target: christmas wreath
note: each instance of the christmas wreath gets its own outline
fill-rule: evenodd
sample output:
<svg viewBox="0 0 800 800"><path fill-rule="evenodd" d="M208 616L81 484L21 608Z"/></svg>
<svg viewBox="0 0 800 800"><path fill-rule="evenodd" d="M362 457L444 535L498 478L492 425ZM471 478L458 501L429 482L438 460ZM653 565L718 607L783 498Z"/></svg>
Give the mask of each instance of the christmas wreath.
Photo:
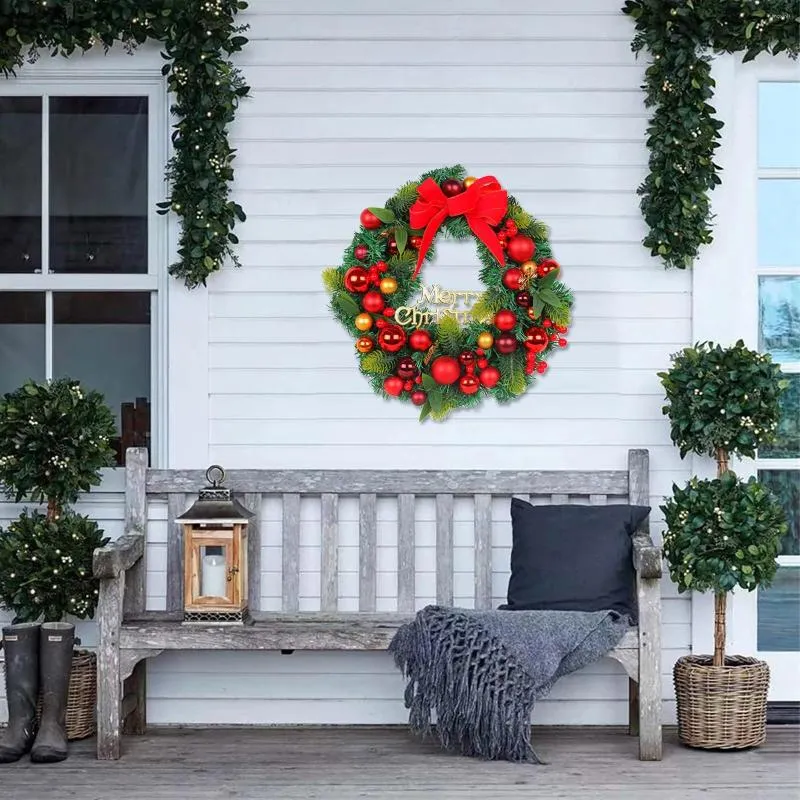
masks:
<svg viewBox="0 0 800 800"><path fill-rule="evenodd" d="M359 228L344 253L341 265L324 270L323 280L331 296L331 310L354 339L361 371L380 395L408 401L421 408L420 418L444 419L454 409L475 407L487 394L504 404L523 394L538 374L544 374L552 349L565 346L573 299L570 290L559 281L560 269L552 254L545 225L532 217L490 176L474 179L460 165L433 170L402 186L383 206L362 210ZM434 258L434 240L440 234L457 240L476 239L483 293L424 288L420 278L423 264ZM425 305L407 306L421 290L423 299L446 307L435 312ZM457 310L458 300L472 301L468 310Z"/></svg>

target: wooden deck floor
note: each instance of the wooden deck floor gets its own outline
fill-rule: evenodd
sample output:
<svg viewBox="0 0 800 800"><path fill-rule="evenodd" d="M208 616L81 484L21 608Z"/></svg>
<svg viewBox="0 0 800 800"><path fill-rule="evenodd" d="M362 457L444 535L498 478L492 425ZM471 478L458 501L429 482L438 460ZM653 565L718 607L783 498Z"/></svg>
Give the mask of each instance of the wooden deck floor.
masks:
<svg viewBox="0 0 800 800"><path fill-rule="evenodd" d="M70 760L58 765L35 765L26 760L0 768L0 799L5 800L355 800L370 798L385 800L514 800L548 798L572 800L795 800L800 799L800 727L773 727L765 746L748 752L728 753L695 751L679 746L674 731L666 731L665 757L661 763L640 763L636 758L636 742L619 729L534 729L537 750L548 765L523 765L479 761L442 753L434 744L415 741L402 729L377 728L156 730L146 736L125 738L123 759L118 762L96 762L93 756L93 740L73 744Z"/></svg>

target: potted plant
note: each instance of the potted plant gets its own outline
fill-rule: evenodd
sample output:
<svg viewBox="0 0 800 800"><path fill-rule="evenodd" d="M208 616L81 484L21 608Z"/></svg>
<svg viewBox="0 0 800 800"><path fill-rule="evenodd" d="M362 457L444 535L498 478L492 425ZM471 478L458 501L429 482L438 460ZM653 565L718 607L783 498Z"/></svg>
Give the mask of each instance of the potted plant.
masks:
<svg viewBox="0 0 800 800"><path fill-rule="evenodd" d="M85 392L77 381L64 378L44 383L28 383L0 399L0 484L13 502L31 501L45 508L27 509L0 534L0 604L14 612L13 624L3 629L10 725L0 743L0 762L15 760L32 748L31 758L36 761L57 761L67 757L66 740L92 735L95 728L96 666L94 654L74 649L74 626L67 618L91 618L97 602L98 586L92 574L93 551L107 542L96 522L70 509L80 494L101 482L101 468L113 464L113 452L108 442L115 433L114 418L99 392ZM38 701L40 722L35 719Z"/></svg>
<svg viewBox="0 0 800 800"><path fill-rule="evenodd" d="M706 341L673 356L670 370L658 374L666 391L667 403L663 409L671 421L671 439L680 449L682 459L689 452L716 458L717 478L708 481L693 477L684 488L673 486L673 493L661 508L665 515L664 554L679 591L715 592L714 654L680 657L674 669L680 740L687 745L703 748L737 749L761 744L766 738L766 707L769 678L768 664L753 657L725 654L727 594L737 587L749 591L768 586L776 573L780 541L787 529L784 511L767 488L753 478L743 482L728 468L731 455L753 458L757 448L774 440L780 415L779 398L786 385L771 358L748 349L741 340L728 349Z"/></svg>

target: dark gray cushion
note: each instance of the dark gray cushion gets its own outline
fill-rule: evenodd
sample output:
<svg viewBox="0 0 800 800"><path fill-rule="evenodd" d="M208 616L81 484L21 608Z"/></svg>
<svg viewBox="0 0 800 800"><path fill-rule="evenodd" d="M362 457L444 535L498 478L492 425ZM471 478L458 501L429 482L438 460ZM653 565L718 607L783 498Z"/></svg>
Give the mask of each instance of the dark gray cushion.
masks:
<svg viewBox="0 0 800 800"><path fill-rule="evenodd" d="M632 536L649 514L650 508L626 505L550 505L538 506L513 498L511 508L513 542L507 604L500 608L512 610L570 610L597 611L611 609L635 619L635 575L632 563Z"/></svg>

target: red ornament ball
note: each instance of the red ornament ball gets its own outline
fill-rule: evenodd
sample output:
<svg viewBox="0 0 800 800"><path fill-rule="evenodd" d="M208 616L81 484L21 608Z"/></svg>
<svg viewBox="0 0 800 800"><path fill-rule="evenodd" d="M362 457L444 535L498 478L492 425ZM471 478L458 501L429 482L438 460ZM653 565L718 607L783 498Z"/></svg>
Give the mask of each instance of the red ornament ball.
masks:
<svg viewBox="0 0 800 800"><path fill-rule="evenodd" d="M540 352L546 348L548 343L548 337L547 333L543 328L535 327L531 327L526 330L525 335L525 347L532 352Z"/></svg>
<svg viewBox="0 0 800 800"><path fill-rule="evenodd" d="M368 250L367 246L362 244L363 245L357 245L354 249L354 256L357 260L362 261L366 259L368 255Z"/></svg>
<svg viewBox="0 0 800 800"><path fill-rule="evenodd" d="M496 338L494 347L498 353L506 355L513 353L517 350L518 343L515 337L511 334L505 333Z"/></svg>
<svg viewBox="0 0 800 800"><path fill-rule="evenodd" d="M364 209L360 215L360 221L364 228L373 230L379 228L382 224L378 217L368 209Z"/></svg>
<svg viewBox="0 0 800 800"><path fill-rule="evenodd" d="M418 389L413 391L410 398L413 404L417 406L423 406L427 399L427 393L422 390Z"/></svg>
<svg viewBox="0 0 800 800"><path fill-rule="evenodd" d="M388 269L388 264L384 261L379 261L374 265L378 270L380 272L386 272Z"/></svg>
<svg viewBox="0 0 800 800"><path fill-rule="evenodd" d="M384 309L385 302L381 294L376 291L369 291L364 296L362 300L362 306L364 310L370 313L378 313Z"/></svg>
<svg viewBox="0 0 800 800"><path fill-rule="evenodd" d="M352 267L345 272L344 281L345 288L349 291L355 293L362 293L367 291L370 283L369 273L363 267Z"/></svg>
<svg viewBox="0 0 800 800"><path fill-rule="evenodd" d="M396 376L389 376L384 380L383 387L387 394L394 396L399 396L402 392L404 387L404 383L402 379Z"/></svg>
<svg viewBox="0 0 800 800"><path fill-rule="evenodd" d="M517 325L517 317L513 311L506 309L502 309L496 313L494 319L494 324L500 331L510 331Z"/></svg>
<svg viewBox="0 0 800 800"><path fill-rule="evenodd" d="M447 385L454 383L459 377L461 373L461 368L458 362L455 358L448 356L440 356L434 360L431 366L431 374L435 381L440 384Z"/></svg>
<svg viewBox="0 0 800 800"><path fill-rule="evenodd" d="M532 298L529 292L524 290L516 292L515 297L515 301L517 305L521 307L526 309L530 307L532 302Z"/></svg>
<svg viewBox="0 0 800 800"><path fill-rule="evenodd" d="M423 330L415 330L410 335L409 342L411 349L418 351L427 351L432 345L432 339L429 333Z"/></svg>
<svg viewBox="0 0 800 800"><path fill-rule="evenodd" d="M500 379L501 375L499 370L491 365L481 371L479 378L481 385L490 389L497 385Z"/></svg>
<svg viewBox="0 0 800 800"><path fill-rule="evenodd" d="M410 237L409 244L413 249L417 250L421 247L422 243L422 237L415 235Z"/></svg>
<svg viewBox="0 0 800 800"><path fill-rule="evenodd" d="M484 358L479 358L476 365L479 369L483 369L487 368L488 364L488 360Z"/></svg>
<svg viewBox="0 0 800 800"><path fill-rule="evenodd" d="M559 269L560 267L557 261L551 258L547 258L537 265L537 273L540 277L544 277L550 273Z"/></svg>
<svg viewBox="0 0 800 800"><path fill-rule="evenodd" d="M404 379L409 379L414 377L417 372L417 366L413 359L407 355L399 359L395 371L398 376Z"/></svg>
<svg viewBox="0 0 800 800"><path fill-rule="evenodd" d="M387 247L387 252L392 256L399 254L399 249L396 240L392 238L388 240Z"/></svg>
<svg viewBox="0 0 800 800"><path fill-rule="evenodd" d="M566 347L568 343L568 342L565 338L562 338L558 339L557 343L559 347Z"/></svg>
<svg viewBox="0 0 800 800"><path fill-rule="evenodd" d="M509 239L508 243L507 252L509 257L516 262L521 263L528 261L532 258L535 252L535 243L530 237L522 235L516 235Z"/></svg>
<svg viewBox="0 0 800 800"><path fill-rule="evenodd" d="M407 338L405 331L399 326L392 324L387 324L382 327L377 337L380 348L387 352L392 353L398 352L405 345Z"/></svg>
<svg viewBox="0 0 800 800"><path fill-rule="evenodd" d="M467 350L462 352L459 356L459 361L461 365L465 366L474 365L476 359L476 355L472 352Z"/></svg>
<svg viewBox="0 0 800 800"><path fill-rule="evenodd" d="M383 314L388 317L393 317L395 313L395 309L391 307L387 307L383 309Z"/></svg>
<svg viewBox="0 0 800 800"><path fill-rule="evenodd" d="M475 394L480 388L480 380L470 373L460 378L459 383L460 392L469 395Z"/></svg>
<svg viewBox="0 0 800 800"><path fill-rule="evenodd" d="M524 274L519 268L513 267L508 269L507 269L503 275L502 281L504 286L511 291L517 291L522 289L524 284Z"/></svg>
<svg viewBox="0 0 800 800"><path fill-rule="evenodd" d="M414 381L412 380L406 380L403 385L404 390L408 392L412 391L414 387Z"/></svg>
<svg viewBox="0 0 800 800"><path fill-rule="evenodd" d="M459 180L455 179L445 179L440 185L442 192L449 197L457 195L464 191L463 183Z"/></svg>
<svg viewBox="0 0 800 800"><path fill-rule="evenodd" d="M543 327L548 328L552 326L553 325L552 321L546 318L545 318L542 323Z"/></svg>

